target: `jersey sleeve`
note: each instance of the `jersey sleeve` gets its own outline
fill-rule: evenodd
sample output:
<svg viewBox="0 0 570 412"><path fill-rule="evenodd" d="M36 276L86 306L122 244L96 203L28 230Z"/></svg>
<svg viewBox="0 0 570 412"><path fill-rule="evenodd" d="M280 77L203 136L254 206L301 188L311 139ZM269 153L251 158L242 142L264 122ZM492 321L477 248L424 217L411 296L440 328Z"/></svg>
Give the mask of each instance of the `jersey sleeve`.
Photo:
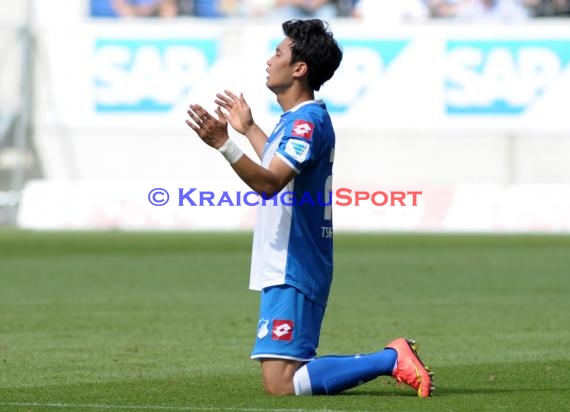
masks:
<svg viewBox="0 0 570 412"><path fill-rule="evenodd" d="M313 159L315 151L314 145L315 129L315 123L306 115L307 119L301 118L294 119L285 126L284 134L275 155L278 156L293 169L296 173L300 173L306 165Z"/></svg>

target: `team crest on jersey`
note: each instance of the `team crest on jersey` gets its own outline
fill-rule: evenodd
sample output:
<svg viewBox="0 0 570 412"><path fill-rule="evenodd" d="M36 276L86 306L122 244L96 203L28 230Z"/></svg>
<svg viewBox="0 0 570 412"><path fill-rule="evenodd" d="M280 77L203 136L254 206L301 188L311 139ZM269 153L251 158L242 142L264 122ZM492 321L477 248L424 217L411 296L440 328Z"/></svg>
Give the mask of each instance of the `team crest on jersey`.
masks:
<svg viewBox="0 0 570 412"><path fill-rule="evenodd" d="M304 162L307 158L309 151L310 145L308 142L296 139L289 139L286 144L285 148L285 152L295 160L300 163Z"/></svg>
<svg viewBox="0 0 570 412"><path fill-rule="evenodd" d="M274 320L272 330L272 339L274 340L287 341L291 341L293 336L293 327L294 323L290 320Z"/></svg>
<svg viewBox="0 0 570 412"><path fill-rule="evenodd" d="M303 120L296 120L293 125L292 132L292 136L299 137L309 140L312 138L314 128L314 124L311 122Z"/></svg>

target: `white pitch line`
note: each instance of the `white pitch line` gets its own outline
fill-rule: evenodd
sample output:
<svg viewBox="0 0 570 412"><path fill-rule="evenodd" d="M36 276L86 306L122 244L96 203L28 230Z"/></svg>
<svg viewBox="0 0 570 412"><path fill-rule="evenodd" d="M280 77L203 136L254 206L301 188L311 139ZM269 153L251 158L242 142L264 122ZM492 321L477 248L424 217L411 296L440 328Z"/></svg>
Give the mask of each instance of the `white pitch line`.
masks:
<svg viewBox="0 0 570 412"><path fill-rule="evenodd" d="M306 412L306 409L271 409L253 408L205 407L181 406L151 405L123 405L101 404L79 404L57 403L22 402L0 402L0 406L26 407L35 408L56 408L79 409L102 409L125 410L155 410L178 411L225 411L248 412L261 412L265 411L282 412ZM325 409L318 409L314 412L347 412L349 411Z"/></svg>

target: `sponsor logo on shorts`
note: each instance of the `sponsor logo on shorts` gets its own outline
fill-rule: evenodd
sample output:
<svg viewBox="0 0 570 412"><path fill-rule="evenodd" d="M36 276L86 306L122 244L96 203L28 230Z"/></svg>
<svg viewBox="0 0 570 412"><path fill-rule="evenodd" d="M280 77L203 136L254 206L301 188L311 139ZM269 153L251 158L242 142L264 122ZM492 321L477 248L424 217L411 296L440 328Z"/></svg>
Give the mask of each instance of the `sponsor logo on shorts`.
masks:
<svg viewBox="0 0 570 412"><path fill-rule="evenodd" d="M287 320L274 320L272 330L272 340L290 341L292 340L293 332L293 325L294 325L293 321Z"/></svg>

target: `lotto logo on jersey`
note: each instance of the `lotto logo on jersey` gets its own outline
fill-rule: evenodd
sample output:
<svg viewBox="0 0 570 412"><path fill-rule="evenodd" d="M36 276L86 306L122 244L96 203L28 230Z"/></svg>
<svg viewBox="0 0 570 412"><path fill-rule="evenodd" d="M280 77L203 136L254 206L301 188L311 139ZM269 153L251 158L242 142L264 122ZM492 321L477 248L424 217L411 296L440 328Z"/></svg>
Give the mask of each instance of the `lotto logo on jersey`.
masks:
<svg viewBox="0 0 570 412"><path fill-rule="evenodd" d="M294 325L293 321L287 320L274 320L272 330L272 339L275 340L287 341L291 341L293 336L293 325Z"/></svg>
<svg viewBox="0 0 570 412"><path fill-rule="evenodd" d="M292 130L292 136L305 138L309 140L312 138L314 127L314 123L303 120L295 120Z"/></svg>

